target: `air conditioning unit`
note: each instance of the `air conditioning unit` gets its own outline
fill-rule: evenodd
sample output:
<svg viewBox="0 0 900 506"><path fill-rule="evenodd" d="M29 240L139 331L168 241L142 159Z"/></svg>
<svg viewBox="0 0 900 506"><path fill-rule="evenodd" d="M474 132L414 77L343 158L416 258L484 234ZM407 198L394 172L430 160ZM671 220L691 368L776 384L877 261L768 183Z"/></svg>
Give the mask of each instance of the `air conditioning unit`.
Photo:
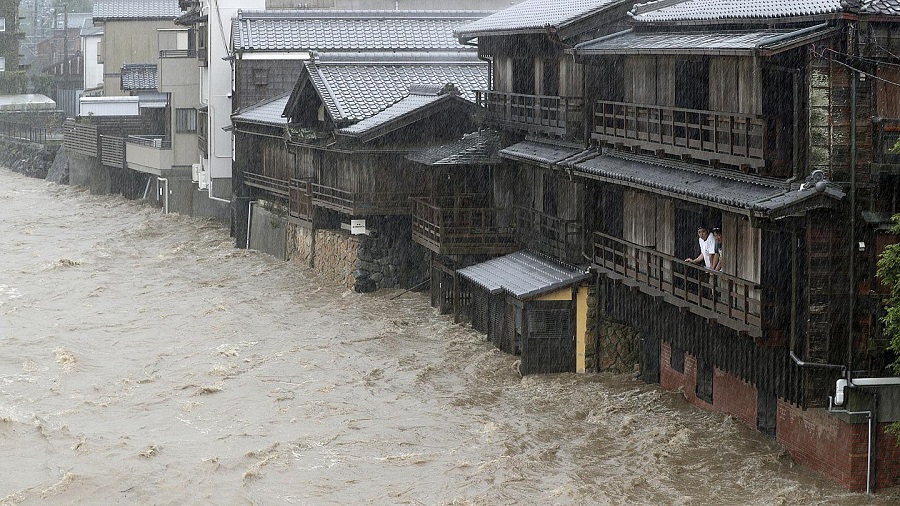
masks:
<svg viewBox="0 0 900 506"><path fill-rule="evenodd" d="M199 175L202 169L202 167L200 163L195 163L191 165L191 172L192 182L194 183L198 183L199 181Z"/></svg>
<svg viewBox="0 0 900 506"><path fill-rule="evenodd" d="M200 171L198 175L198 186L200 190L208 190L210 183L209 171Z"/></svg>

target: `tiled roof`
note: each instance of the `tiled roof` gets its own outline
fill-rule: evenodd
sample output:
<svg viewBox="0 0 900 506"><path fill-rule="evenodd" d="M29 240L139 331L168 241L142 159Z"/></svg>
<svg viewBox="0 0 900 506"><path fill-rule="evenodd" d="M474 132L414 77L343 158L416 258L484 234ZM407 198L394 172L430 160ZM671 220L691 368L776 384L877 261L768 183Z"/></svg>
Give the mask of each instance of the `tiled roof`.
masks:
<svg viewBox="0 0 900 506"><path fill-rule="evenodd" d="M860 4L858 6L859 11L865 13L870 14L885 15L900 16L900 0L856 0L852 3Z"/></svg>
<svg viewBox="0 0 900 506"><path fill-rule="evenodd" d="M147 90L156 89L157 85L157 64L126 64L122 65L121 74L121 90Z"/></svg>
<svg viewBox="0 0 900 506"><path fill-rule="evenodd" d="M589 278L590 274L568 265L525 251L521 251L457 270L459 275L486 290L493 295L507 293L521 300L530 298L567 287Z"/></svg>
<svg viewBox="0 0 900 506"><path fill-rule="evenodd" d="M452 84L461 91L461 96L470 101L475 102L473 90L487 88L488 70L485 62L471 57L467 60L455 59L446 62L437 60L407 61L331 61L314 60L304 65L311 82L324 103L332 120L337 124L357 122L374 115L406 96L410 87L414 85L439 85Z"/></svg>
<svg viewBox="0 0 900 506"><path fill-rule="evenodd" d="M178 4L178 0L94 0L93 9L93 19L101 20L117 19L121 20L156 19L173 19L181 14L181 10Z"/></svg>
<svg viewBox="0 0 900 506"><path fill-rule="evenodd" d="M545 31L547 26L557 29L581 20L614 5L632 0L525 0L520 3L464 26L456 30L456 35L463 40L470 40L479 36L526 33L539 33Z"/></svg>
<svg viewBox="0 0 900 506"><path fill-rule="evenodd" d="M493 165L501 162L498 154L500 143L500 137L498 132L486 129L466 134L458 141L413 152L406 157L410 160L431 166L438 165Z"/></svg>
<svg viewBox="0 0 900 506"><path fill-rule="evenodd" d="M432 51L474 49L459 43L452 31L488 13L473 11L345 11L298 10L294 11L262 11L242 12L233 20L232 41L235 51L413 51L428 50Z"/></svg>
<svg viewBox="0 0 900 506"><path fill-rule="evenodd" d="M503 149L499 153L502 158L533 163L546 166L558 164L568 159L577 159L580 154L589 152L594 154L594 152L575 145L567 145L555 143L547 143L535 141L523 141Z"/></svg>
<svg viewBox="0 0 900 506"><path fill-rule="evenodd" d="M841 0L657 0L651 2L636 4L631 12L635 21L659 23L700 22L722 23L727 22L761 20L776 18L811 18L840 13L843 9Z"/></svg>
<svg viewBox="0 0 900 506"><path fill-rule="evenodd" d="M242 110L232 116L233 121L238 122L261 124L261 125L281 127L287 126L287 119L281 116L288 101L289 95L288 94L264 101Z"/></svg>
<svg viewBox="0 0 900 506"><path fill-rule="evenodd" d="M820 194L813 186L802 189L788 186L784 182L753 180L736 175L731 177L720 171L716 172L675 162L665 161L655 158L616 152L612 152L583 161L562 164L593 178L622 184L657 193L663 193L736 211L753 212L772 217L784 209L808 201L811 208L825 205L829 199L840 200L845 194L835 186L829 185Z"/></svg>
<svg viewBox="0 0 900 506"><path fill-rule="evenodd" d="M676 32L666 33L644 31L640 32L630 30L577 45L575 49L577 54L586 55L621 54L696 54L735 55L748 54L755 50L761 50L765 55L777 52L783 48L789 48L812 37L819 37L830 34L834 31L828 28L791 30L729 31Z"/></svg>
<svg viewBox="0 0 900 506"><path fill-rule="evenodd" d="M445 102L459 96L458 90L451 84L446 86L416 86L411 89L409 95L374 115L362 120L355 124L337 131L338 134L352 136L362 137L391 123L399 123L402 118L435 106L438 102Z"/></svg>

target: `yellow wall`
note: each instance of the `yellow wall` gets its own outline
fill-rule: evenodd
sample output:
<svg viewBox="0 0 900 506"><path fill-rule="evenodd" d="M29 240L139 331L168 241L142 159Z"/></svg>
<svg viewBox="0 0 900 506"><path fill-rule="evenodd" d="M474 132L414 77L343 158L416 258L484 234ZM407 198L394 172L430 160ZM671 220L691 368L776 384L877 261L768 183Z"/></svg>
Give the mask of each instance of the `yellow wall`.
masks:
<svg viewBox="0 0 900 506"><path fill-rule="evenodd" d="M578 290L576 297L576 373L584 373L586 368L586 359L585 355L586 351L588 299L588 287L582 285ZM545 301L563 301L572 300L572 291L570 287L538 297L536 300Z"/></svg>

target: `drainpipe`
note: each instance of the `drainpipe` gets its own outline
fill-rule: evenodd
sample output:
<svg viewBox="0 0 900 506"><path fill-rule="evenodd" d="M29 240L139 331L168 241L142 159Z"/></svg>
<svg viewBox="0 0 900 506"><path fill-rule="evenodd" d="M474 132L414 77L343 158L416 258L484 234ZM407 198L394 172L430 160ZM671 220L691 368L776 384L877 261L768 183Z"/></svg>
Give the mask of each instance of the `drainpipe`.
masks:
<svg viewBox="0 0 900 506"><path fill-rule="evenodd" d="M872 486L873 454L873 410L863 411L851 411L844 409L835 409L832 404L833 398L829 395L829 406L827 411L832 414L836 413L840 413L848 415L866 415L868 423L868 439L867 462L866 493L870 495L873 493Z"/></svg>
<svg viewBox="0 0 900 506"><path fill-rule="evenodd" d="M856 307L855 268L856 244L855 240L857 187L856 182L857 148L857 89L858 73L855 69L851 71L851 114L850 123L851 133L850 160L850 211L849 274L850 304L847 341L847 378L851 380L853 359L854 315ZM850 25L850 34L851 38L848 42L852 45L847 52L854 57L858 49L858 45L855 40L856 34L855 25Z"/></svg>
<svg viewBox="0 0 900 506"><path fill-rule="evenodd" d="M250 236L252 217L252 209L253 205L258 201L255 200L249 200L248 203L247 231L246 244L245 248L249 250Z"/></svg>

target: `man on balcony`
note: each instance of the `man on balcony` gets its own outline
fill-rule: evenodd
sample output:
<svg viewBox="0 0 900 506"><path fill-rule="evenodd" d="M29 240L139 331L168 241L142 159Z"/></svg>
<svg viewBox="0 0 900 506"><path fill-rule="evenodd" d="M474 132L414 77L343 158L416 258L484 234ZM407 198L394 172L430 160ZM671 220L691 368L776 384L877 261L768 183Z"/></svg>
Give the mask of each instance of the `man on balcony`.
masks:
<svg viewBox="0 0 900 506"><path fill-rule="evenodd" d="M695 258L686 258L684 262L700 265L702 262L708 270L716 263L715 254L715 241L713 237L705 226L700 226L697 231L698 235L698 241L700 249L700 254Z"/></svg>

